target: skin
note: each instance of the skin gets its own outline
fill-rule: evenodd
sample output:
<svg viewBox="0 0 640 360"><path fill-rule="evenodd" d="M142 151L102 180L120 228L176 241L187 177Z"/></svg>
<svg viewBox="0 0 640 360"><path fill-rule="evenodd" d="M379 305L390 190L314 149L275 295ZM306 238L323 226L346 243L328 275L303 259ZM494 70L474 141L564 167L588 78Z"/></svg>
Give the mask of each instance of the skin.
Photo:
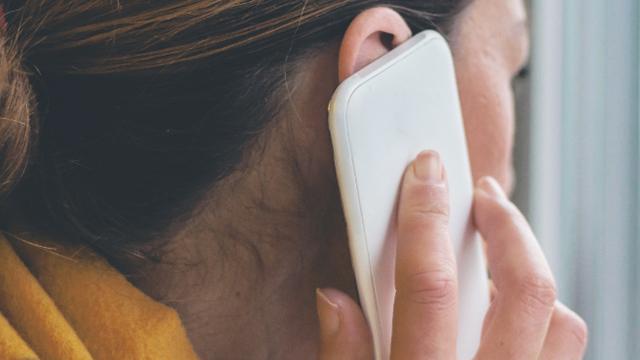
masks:
<svg viewBox="0 0 640 360"><path fill-rule="evenodd" d="M392 47L412 36L401 16L386 8L368 9L356 17L342 39L300 64L281 95L288 100L286 108L257 141L239 169L214 187L188 226L164 247L164 262L132 270L131 281L147 294L176 308L198 353L204 359L214 358L235 359L302 359L318 353L321 359L371 359L371 347L368 329L356 301L356 289L347 246L347 236L336 182L325 107L340 81L389 50L380 39L382 32L393 36ZM475 0L458 18L451 37L474 179L485 189L476 194L475 219L488 244L489 262L497 287L486 327L487 333L479 358L503 359L521 350L524 358L580 358L586 341L586 326L574 313L555 301L553 279L526 221L500 191L513 188L511 157L514 127L512 78L526 61L528 48L525 11L521 0ZM447 216L432 210L447 208L446 182L423 181L406 174L399 211L400 233L398 262L406 265L395 270L399 290L394 321L394 359L455 358L455 291L455 272L441 269L455 269L442 222ZM418 276L417 285L407 280L429 268L442 277ZM440 258L410 257L417 254L439 253ZM426 209L425 216L415 216L410 210ZM404 283L407 289L423 289L422 295L403 290ZM433 281L448 284L445 288L433 287ZM487 174L499 181L486 180Z"/></svg>

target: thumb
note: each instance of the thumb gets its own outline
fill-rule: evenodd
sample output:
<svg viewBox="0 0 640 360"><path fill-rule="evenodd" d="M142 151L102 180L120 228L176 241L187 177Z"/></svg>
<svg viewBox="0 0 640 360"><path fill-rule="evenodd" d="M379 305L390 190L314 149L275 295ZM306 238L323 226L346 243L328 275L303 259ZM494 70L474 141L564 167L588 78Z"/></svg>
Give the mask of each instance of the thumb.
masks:
<svg viewBox="0 0 640 360"><path fill-rule="evenodd" d="M373 349L370 331L359 306L348 295L333 289L316 289L317 308L320 327L320 347L318 359L323 360L373 360Z"/></svg>

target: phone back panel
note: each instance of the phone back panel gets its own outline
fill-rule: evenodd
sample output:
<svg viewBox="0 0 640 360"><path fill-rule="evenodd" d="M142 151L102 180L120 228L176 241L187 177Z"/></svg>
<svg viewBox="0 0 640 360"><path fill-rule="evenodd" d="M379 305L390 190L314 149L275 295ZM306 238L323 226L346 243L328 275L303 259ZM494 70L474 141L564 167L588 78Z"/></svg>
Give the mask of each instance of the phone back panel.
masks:
<svg viewBox="0 0 640 360"><path fill-rule="evenodd" d="M361 304L371 327L377 359L389 359L393 307L396 234L395 214L401 180L405 169L421 150L432 149L440 153L448 174L450 199L450 233L458 265L459 295L459 322L458 355L461 359L472 359L479 344L482 322L489 303L487 276L480 239L472 225L471 214L473 187L464 129L451 53L445 40L436 31L423 31L344 81L335 92L329 107L329 121L338 180L348 229L349 243Z"/></svg>

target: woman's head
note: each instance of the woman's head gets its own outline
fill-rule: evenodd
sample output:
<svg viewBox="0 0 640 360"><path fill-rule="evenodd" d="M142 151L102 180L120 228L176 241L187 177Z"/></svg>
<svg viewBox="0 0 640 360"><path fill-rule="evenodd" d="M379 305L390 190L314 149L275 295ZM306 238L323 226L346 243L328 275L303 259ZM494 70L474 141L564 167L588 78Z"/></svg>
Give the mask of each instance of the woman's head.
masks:
<svg viewBox="0 0 640 360"><path fill-rule="evenodd" d="M4 2L8 28L4 35L4 117L12 120L2 122L3 166L3 189L13 188L21 180L13 198L33 212L31 219L68 239L81 239L105 251L134 250L130 245L158 237L177 217L185 216L216 183L237 168L257 138L289 103L294 72L308 59L339 41L350 21L363 10L383 3L396 10L414 31L433 27L449 33L455 15L467 1L438 0L434 1L212 1L138 2L33 0Z"/></svg>
<svg viewBox="0 0 640 360"><path fill-rule="evenodd" d="M131 280L148 293L176 306L196 347L202 354L213 348L219 354L240 349L263 354L268 350L281 351L281 341L296 339L300 348L314 346L308 342L314 331L313 288L329 285L355 293L327 126L327 102L340 81L418 31L429 28L443 31L452 44L474 177L493 175L509 188L513 121L511 80L526 59L527 43L522 0L341 0L171 1L24 0L4 2L8 27L0 36L1 105L0 140L4 217L59 240L86 243L116 261L124 255L146 256L161 248L163 264L152 265L145 277ZM242 333L241 337L219 336L222 325L226 333ZM254 327L257 315L265 328ZM268 326L284 322L292 326Z"/></svg>

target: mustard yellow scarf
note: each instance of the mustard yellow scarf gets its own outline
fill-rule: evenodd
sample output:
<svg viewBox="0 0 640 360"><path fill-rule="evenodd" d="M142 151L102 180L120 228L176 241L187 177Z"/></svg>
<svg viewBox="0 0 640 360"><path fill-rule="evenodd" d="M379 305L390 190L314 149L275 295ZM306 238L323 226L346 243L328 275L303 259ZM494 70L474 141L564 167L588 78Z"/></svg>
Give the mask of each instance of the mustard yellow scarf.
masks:
<svg viewBox="0 0 640 360"><path fill-rule="evenodd" d="M85 248L71 250L52 245L30 244L19 241L9 242L6 237L0 234L0 359L6 360L45 359L59 360L92 359L197 359L179 318L174 310L153 300L132 285L118 272L104 260Z"/></svg>

